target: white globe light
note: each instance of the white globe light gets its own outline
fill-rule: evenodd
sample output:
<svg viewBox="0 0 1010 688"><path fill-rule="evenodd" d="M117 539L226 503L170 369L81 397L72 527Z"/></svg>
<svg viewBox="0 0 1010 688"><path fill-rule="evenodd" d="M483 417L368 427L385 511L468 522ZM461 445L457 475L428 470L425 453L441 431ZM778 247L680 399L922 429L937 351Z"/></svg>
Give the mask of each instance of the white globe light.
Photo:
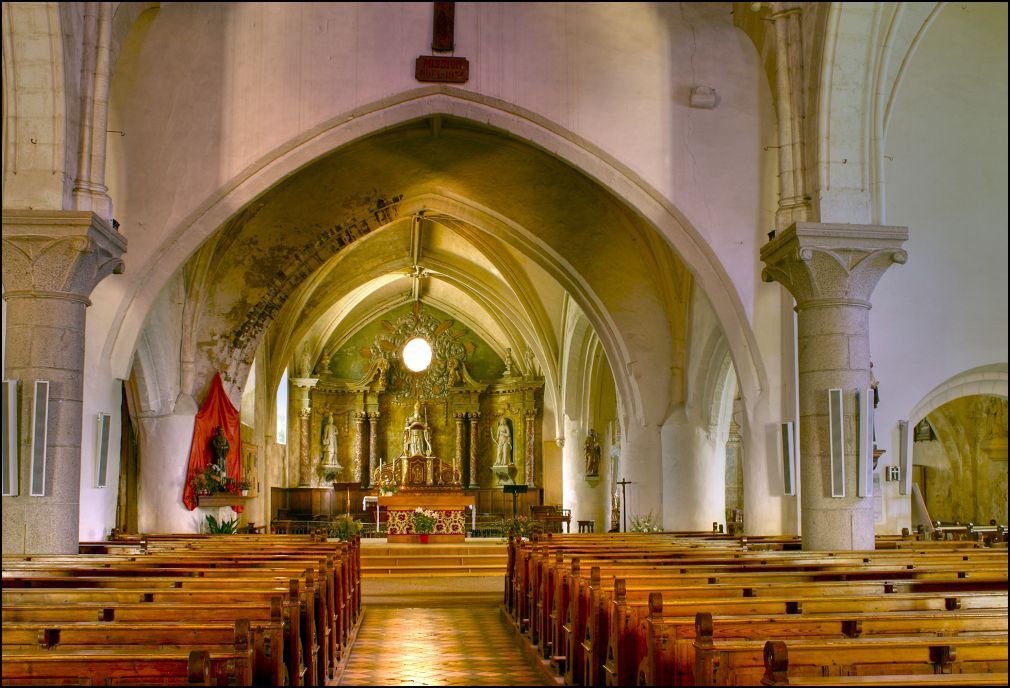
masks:
<svg viewBox="0 0 1010 688"><path fill-rule="evenodd" d="M432 350L427 341L422 338L412 338L404 346L402 352L402 359L406 367L413 372L422 372L428 368L432 359Z"/></svg>

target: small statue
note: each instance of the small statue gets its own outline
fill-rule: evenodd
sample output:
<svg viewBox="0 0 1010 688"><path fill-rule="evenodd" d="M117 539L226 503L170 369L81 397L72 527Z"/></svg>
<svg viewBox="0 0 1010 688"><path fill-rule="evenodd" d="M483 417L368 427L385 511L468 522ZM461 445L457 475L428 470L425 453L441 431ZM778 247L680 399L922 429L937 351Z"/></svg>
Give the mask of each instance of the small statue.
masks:
<svg viewBox="0 0 1010 688"><path fill-rule="evenodd" d="M505 418L503 416L498 423L495 437L493 439L497 449L495 465L500 466L510 465L512 442L511 431Z"/></svg>
<svg viewBox="0 0 1010 688"><path fill-rule="evenodd" d="M377 384L383 387L387 385L387 378L389 367L389 361L384 357L379 357L376 363L376 369L378 376Z"/></svg>
<svg viewBox="0 0 1010 688"><path fill-rule="evenodd" d="M217 426L215 435L210 442L210 448L214 457L213 464L224 473L227 469L227 457L230 450L230 446L225 434L222 426Z"/></svg>
<svg viewBox="0 0 1010 688"><path fill-rule="evenodd" d="M454 357L450 357L447 362L447 384L450 388L460 384L461 378L459 368L460 365L458 359Z"/></svg>
<svg viewBox="0 0 1010 688"><path fill-rule="evenodd" d="M589 433L585 441L584 448L586 467L586 476L598 476L601 454L601 448L598 439L598 435L594 429L590 429Z"/></svg>
<svg viewBox="0 0 1010 688"><path fill-rule="evenodd" d="M514 363L511 352L511 348L507 348L506 353L505 362L505 369L503 375L505 377L513 377L513 367Z"/></svg>
<svg viewBox="0 0 1010 688"><path fill-rule="evenodd" d="M322 450L324 465L331 466L337 465L337 437L338 435L337 428L331 412L327 417L323 427L322 440Z"/></svg>

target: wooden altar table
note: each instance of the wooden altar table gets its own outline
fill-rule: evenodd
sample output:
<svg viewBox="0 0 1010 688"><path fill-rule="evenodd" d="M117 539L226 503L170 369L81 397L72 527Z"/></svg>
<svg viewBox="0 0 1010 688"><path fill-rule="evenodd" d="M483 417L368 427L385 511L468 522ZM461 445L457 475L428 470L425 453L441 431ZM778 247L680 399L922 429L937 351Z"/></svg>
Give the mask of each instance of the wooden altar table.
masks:
<svg viewBox="0 0 1010 688"><path fill-rule="evenodd" d="M409 491L391 495L378 497L378 505L386 507L388 516L387 525L388 530L387 539L389 543L404 542L417 542L417 536L413 528L413 512L419 507L436 512L437 518L434 532L429 537L429 542L464 542L466 533L465 524L465 509L469 506L472 511L472 521L471 529L475 528L476 511L475 506L475 498L458 492L437 492Z"/></svg>

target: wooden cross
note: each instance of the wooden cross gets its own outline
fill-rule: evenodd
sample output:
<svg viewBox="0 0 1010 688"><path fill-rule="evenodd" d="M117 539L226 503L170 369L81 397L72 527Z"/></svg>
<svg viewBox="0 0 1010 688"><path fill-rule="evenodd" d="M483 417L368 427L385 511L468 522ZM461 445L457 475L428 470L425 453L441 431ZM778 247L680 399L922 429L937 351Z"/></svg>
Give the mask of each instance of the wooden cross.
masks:
<svg viewBox="0 0 1010 688"><path fill-rule="evenodd" d="M438 52L446 52L454 50L454 2L434 2L434 13L432 50Z"/></svg>
<svg viewBox="0 0 1010 688"><path fill-rule="evenodd" d="M622 478L622 480L617 482L616 484L621 486L622 490L622 513L623 527L622 532L627 532L626 524L627 516L626 487L629 484L635 484Z"/></svg>

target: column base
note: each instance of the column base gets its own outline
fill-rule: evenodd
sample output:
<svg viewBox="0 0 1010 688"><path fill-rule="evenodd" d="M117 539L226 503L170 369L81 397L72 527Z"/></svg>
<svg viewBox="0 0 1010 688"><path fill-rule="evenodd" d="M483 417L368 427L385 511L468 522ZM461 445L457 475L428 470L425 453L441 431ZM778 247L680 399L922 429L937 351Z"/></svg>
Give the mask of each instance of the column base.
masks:
<svg viewBox="0 0 1010 688"><path fill-rule="evenodd" d="M866 551L875 549L874 518L872 502L865 506L861 505L857 508L823 509L804 505L802 517L802 550L807 551Z"/></svg>

